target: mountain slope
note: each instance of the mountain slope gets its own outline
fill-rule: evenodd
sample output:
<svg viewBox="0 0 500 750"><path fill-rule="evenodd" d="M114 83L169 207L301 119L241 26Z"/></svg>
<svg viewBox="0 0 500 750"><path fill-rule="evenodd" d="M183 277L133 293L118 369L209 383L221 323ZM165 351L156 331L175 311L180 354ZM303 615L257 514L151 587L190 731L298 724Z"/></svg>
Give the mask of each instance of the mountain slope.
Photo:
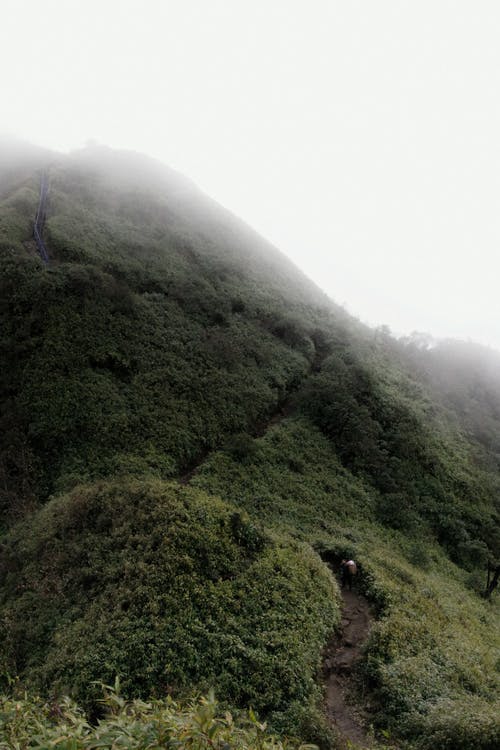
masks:
<svg viewBox="0 0 500 750"><path fill-rule="evenodd" d="M498 449L500 402L498 391L479 394L478 424L487 411L489 443L464 425L463 399L446 400L435 378L426 375L424 357L349 318L276 250L179 175L141 156L92 147L70 157L43 155L10 167L0 194L0 300L2 369L0 375L0 497L4 532L0 557L0 619L6 632L0 652L4 670L45 691L67 689L89 704L94 696L90 683L120 673L130 695L217 688L223 700L239 705L249 702L271 716L275 727L328 744L319 713L315 676L324 642L340 616L336 588L326 564L349 554L361 560L363 586L379 612L359 679L370 692L375 723L404 735L414 746L429 747L441 736L454 747L494 747L500 726L491 720L499 678L491 645L498 644L495 606L480 599L483 567L499 555L497 467L492 458ZM51 262L45 267L30 240L42 167L50 174L49 208L44 234ZM174 607L184 590L189 607Z"/></svg>

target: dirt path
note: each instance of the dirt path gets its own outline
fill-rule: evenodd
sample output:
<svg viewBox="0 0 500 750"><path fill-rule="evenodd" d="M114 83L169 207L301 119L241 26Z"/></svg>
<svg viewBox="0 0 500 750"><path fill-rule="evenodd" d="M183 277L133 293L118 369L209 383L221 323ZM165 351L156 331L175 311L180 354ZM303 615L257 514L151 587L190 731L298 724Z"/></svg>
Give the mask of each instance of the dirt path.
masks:
<svg viewBox="0 0 500 750"><path fill-rule="evenodd" d="M40 189L40 194L39 203L35 219L33 231L33 238L36 244L39 253L44 263L49 264L49 258L46 246L42 236L46 218L48 194L48 185L49 185L47 172L43 171L41 176Z"/></svg>
<svg viewBox="0 0 500 750"><path fill-rule="evenodd" d="M257 423L251 432L251 436L256 439L264 436L267 431L272 427L278 424L290 415L292 411L292 396L289 396L281 402L280 402L271 416L266 420ZM206 451L200 456L178 477L177 481L183 485L189 484L190 481L204 462L213 449Z"/></svg>
<svg viewBox="0 0 500 750"><path fill-rule="evenodd" d="M304 384L309 376L321 371L322 364L328 354L328 350L324 346L315 344L315 355L308 372L305 374L304 379L298 386L294 387L276 407L273 413L266 419L259 421L249 433L254 438L258 438L263 437L270 428L278 424L292 414L293 410L293 398L295 394ZM177 478L178 482L183 485L187 485L207 458L210 453L217 448L212 447L204 452L191 462Z"/></svg>
<svg viewBox="0 0 500 750"><path fill-rule="evenodd" d="M352 681L352 671L361 655L361 648L368 635L372 618L367 600L353 591L341 590L344 603L341 624L341 633L332 639L325 650L323 669L326 691L326 709L329 722L341 739L343 750L350 747L369 748L374 745L365 728L367 717L359 706L354 706L347 701Z"/></svg>

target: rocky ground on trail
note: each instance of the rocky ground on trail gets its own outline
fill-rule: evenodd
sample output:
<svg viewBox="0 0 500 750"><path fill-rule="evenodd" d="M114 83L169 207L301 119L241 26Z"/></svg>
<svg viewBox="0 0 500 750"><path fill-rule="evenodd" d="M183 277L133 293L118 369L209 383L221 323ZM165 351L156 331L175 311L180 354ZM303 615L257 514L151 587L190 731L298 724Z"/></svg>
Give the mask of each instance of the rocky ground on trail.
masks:
<svg viewBox="0 0 500 750"><path fill-rule="evenodd" d="M344 604L343 608L340 632L333 637L325 649L323 665L323 673L325 682L326 710L329 722L343 743L341 747L346 749L353 746L363 748L373 747L374 741L368 736L367 727L368 718L360 706L355 705L349 701L353 677L353 670L361 655L362 646L368 635L371 623L370 607L367 600L356 592L343 589L342 594Z"/></svg>

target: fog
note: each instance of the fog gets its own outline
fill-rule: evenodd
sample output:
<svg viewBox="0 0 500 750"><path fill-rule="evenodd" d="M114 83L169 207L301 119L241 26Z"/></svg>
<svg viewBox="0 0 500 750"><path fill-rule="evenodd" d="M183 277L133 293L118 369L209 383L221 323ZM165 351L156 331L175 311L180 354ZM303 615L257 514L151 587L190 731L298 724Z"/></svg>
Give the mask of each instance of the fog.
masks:
<svg viewBox="0 0 500 750"><path fill-rule="evenodd" d="M180 171L278 246L335 300L370 325L388 324L397 335L420 329L436 335L468 338L500 348L498 274L500 171L500 44L500 6L495 2L372 0L341 2L334 0L105 0L3 0L0 29L1 111L0 130L60 152L78 148L90 138L111 146L142 151Z"/></svg>

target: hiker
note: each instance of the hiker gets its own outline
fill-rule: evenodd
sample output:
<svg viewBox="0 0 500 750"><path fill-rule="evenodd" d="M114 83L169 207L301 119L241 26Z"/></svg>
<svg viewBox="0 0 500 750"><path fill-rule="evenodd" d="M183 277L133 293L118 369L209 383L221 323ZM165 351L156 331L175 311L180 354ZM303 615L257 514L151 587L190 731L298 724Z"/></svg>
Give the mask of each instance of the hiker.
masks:
<svg viewBox="0 0 500 750"><path fill-rule="evenodd" d="M349 590L352 590L352 586L353 578L357 572L357 567L355 562L351 559L342 559L340 571L341 581L341 586L343 589L347 583Z"/></svg>

